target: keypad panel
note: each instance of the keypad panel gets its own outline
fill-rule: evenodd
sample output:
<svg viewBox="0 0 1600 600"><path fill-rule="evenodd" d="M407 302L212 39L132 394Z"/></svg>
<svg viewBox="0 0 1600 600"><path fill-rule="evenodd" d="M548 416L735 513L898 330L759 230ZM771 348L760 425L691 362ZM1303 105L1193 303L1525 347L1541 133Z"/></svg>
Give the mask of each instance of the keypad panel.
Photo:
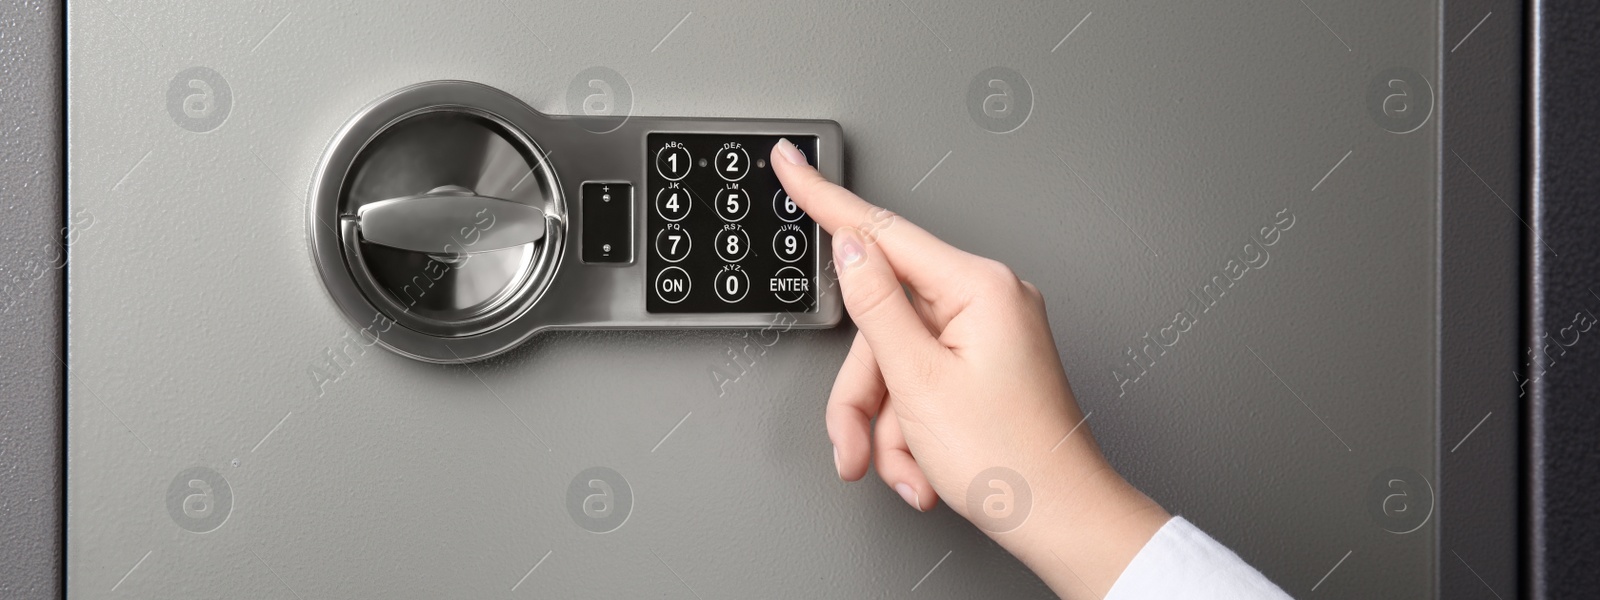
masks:
<svg viewBox="0 0 1600 600"><path fill-rule="evenodd" d="M787 197L767 159L780 136L653 133L647 137L647 151L651 158L644 197L650 199L646 220L648 240L646 309L652 313L736 313L809 312L816 306L817 225ZM819 142L815 136L784 136L797 145L815 167Z"/></svg>

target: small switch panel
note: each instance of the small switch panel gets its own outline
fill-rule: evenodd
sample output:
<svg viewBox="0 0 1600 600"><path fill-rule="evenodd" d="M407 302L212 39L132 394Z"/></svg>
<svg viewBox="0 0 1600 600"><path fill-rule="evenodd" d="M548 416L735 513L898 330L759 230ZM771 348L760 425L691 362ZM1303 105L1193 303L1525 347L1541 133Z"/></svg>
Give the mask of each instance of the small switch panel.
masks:
<svg viewBox="0 0 1600 600"><path fill-rule="evenodd" d="M652 313L750 313L813 312L817 303L817 225L787 197L767 159L780 136L772 135L651 133L647 142L646 236L647 310ZM813 166L817 164L818 140L815 136L789 135Z"/></svg>
<svg viewBox="0 0 1600 600"><path fill-rule="evenodd" d="M581 188L582 229L581 234L582 261L586 263L631 263L633 259L633 185L625 182L585 182Z"/></svg>

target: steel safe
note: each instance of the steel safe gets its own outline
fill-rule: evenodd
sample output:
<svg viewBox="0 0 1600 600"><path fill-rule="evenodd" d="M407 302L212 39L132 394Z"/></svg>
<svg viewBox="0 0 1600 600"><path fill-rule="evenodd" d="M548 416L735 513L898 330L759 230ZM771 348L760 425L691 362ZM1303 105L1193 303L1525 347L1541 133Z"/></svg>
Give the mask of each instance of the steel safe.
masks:
<svg viewBox="0 0 1600 600"><path fill-rule="evenodd" d="M1004 261L1042 290L1072 386L1111 462L1155 499L1229 545L1292 595L1349 598L1515 593L1515 516L1484 507L1515 497L1515 422L1494 397L1516 381L1467 372L1459 348L1508 331L1492 324L1462 335L1440 290L1473 283L1455 265L1514 260L1519 225L1499 207L1517 187L1515 88L1452 88L1454 79L1515 71L1520 15L1497 2L1119 2L529 3L516 1L263 3L78 1L67 10L67 590L69 598L291 597L1048 598L1050 590L980 532L945 508L919 515L874 479L844 485L834 474L821 408L852 332L827 281L827 237L786 202L762 160L778 135L796 139L825 173L964 249ZM1493 293L1474 301L1491 313L1516 301ZM677 230L691 240L684 256L665 237ZM1455 234L1460 223L1489 223L1467 239Z"/></svg>

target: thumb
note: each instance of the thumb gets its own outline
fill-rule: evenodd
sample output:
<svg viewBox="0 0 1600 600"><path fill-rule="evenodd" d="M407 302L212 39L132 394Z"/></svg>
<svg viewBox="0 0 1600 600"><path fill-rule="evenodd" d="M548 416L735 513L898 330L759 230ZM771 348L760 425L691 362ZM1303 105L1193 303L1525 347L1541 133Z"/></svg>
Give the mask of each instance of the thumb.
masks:
<svg viewBox="0 0 1600 600"><path fill-rule="evenodd" d="M888 386L893 392L896 382L921 386L917 380L939 371L935 368L950 352L930 332L913 308L899 280L878 244L867 244L858 229L846 226L833 231L834 260L845 307L871 348Z"/></svg>

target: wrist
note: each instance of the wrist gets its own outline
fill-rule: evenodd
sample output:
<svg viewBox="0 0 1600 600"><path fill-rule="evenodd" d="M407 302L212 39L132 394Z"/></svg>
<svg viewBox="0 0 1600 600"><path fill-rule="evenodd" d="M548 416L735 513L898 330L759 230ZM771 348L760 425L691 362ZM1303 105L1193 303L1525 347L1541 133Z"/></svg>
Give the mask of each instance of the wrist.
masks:
<svg viewBox="0 0 1600 600"><path fill-rule="evenodd" d="M1126 567L1150 539L1171 517L1164 509L1125 480L1097 455L1076 465L1061 465L1037 472L1057 475L1038 477L1038 486L1034 488L1030 513L1022 525L1013 530L1001 533L985 532L1023 562L1063 598L1097 598L1105 595Z"/></svg>

